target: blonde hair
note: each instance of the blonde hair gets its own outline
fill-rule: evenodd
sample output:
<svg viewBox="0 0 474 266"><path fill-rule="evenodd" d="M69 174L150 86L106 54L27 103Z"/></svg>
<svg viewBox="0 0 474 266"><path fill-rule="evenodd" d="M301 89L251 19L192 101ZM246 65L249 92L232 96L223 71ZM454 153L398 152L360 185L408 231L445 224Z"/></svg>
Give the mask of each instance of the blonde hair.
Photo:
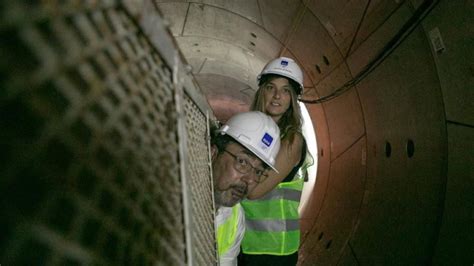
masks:
<svg viewBox="0 0 474 266"><path fill-rule="evenodd" d="M282 77L287 79L292 89L291 92L291 102L289 107L277 123L279 127L281 139L285 139L288 138L289 142L293 142L294 137L296 133L302 133L302 118L301 111L299 105L297 101L296 89L298 85L295 81L279 75L272 74L268 74L261 77L259 84L259 88L255 94L253 101L251 105L250 110L254 110L259 111L266 113L265 107L264 96L264 88L268 83L276 78Z"/></svg>

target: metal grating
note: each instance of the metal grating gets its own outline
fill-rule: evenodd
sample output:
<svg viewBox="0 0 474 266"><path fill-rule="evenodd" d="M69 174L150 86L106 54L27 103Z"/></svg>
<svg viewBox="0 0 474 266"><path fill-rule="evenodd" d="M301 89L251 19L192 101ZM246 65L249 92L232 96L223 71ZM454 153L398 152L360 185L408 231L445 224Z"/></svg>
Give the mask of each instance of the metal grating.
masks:
<svg viewBox="0 0 474 266"><path fill-rule="evenodd" d="M213 184L210 177L209 162L207 119L194 103L189 96L185 95L184 108L186 116L186 126L188 147L189 167L189 179L190 192L192 200L191 207L192 236L191 242L193 249L192 255L196 265L213 265L217 264L216 253L214 223L214 209L212 193L212 188Z"/></svg>
<svg viewBox="0 0 474 266"><path fill-rule="evenodd" d="M178 150L177 117L175 105L171 71L120 2L105 1L38 1L36 5L28 1L7 1L0 6L0 53L3 57L0 66L0 205L2 212L0 240L0 263L7 265L61 265L68 264L121 265L182 265L186 263ZM196 238L198 264L216 260L209 250L213 251L212 206L201 205L210 202L209 176L205 143L206 121L193 107L188 107L189 119L191 166L193 177L192 194L203 198L193 204L193 214L206 222L194 234ZM193 105L188 99L186 106Z"/></svg>

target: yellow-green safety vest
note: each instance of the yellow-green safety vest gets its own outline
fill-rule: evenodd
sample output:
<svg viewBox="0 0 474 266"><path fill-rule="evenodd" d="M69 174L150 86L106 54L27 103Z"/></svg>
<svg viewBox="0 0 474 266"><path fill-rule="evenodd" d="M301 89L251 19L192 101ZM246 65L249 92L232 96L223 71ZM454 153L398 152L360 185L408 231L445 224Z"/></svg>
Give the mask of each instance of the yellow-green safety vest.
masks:
<svg viewBox="0 0 474 266"><path fill-rule="evenodd" d="M304 182L303 178L299 178L290 182L282 182L274 189L261 198L256 200L247 200L240 202L244 210L246 223L246 231L241 245L243 253L248 254L288 255L298 251L300 240L300 233L298 209Z"/></svg>
<svg viewBox="0 0 474 266"><path fill-rule="evenodd" d="M237 235L238 225L238 221L240 208L240 204L236 204L236 205L232 207L232 213L222 224L218 225L217 232L217 241L218 253L220 257L227 252L232 246L236 239Z"/></svg>
<svg viewBox="0 0 474 266"><path fill-rule="evenodd" d="M314 163L313 158L309 151L305 150L305 154L300 163L300 166L292 181L286 182L282 182L271 191L261 198L256 200L245 200L241 202L245 215L245 219L246 231L241 245L243 254L254 254L287 255L292 254L299 250L300 236L299 216L298 209L305 179L307 176L307 168Z"/></svg>

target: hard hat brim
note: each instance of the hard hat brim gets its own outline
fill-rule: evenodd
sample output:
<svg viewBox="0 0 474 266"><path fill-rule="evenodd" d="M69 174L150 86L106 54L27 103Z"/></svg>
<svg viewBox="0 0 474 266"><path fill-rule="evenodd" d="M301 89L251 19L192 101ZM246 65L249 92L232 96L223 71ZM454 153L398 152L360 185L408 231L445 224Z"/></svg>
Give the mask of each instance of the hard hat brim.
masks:
<svg viewBox="0 0 474 266"><path fill-rule="evenodd" d="M275 71L268 71L259 75L258 75L257 79L259 82L261 78L266 75L270 75L269 74L281 76L281 77L289 79L295 82L299 86L296 88L294 88L297 96L301 95L301 94L303 90L302 84L295 79L294 79L282 74L281 72Z"/></svg>
<svg viewBox="0 0 474 266"><path fill-rule="evenodd" d="M266 157L264 156L253 147L250 145L241 141L240 141L226 131L221 130L217 131L222 134L225 134L229 136L235 141L251 152L265 164L277 173L279 173L279 172L274 165L264 158Z"/></svg>

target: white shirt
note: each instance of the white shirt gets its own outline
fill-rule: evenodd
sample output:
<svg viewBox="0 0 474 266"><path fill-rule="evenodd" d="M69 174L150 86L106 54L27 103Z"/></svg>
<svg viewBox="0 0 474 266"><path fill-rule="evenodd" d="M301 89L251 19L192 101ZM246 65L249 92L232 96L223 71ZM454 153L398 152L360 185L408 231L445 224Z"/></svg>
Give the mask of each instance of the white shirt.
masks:
<svg viewBox="0 0 474 266"><path fill-rule="evenodd" d="M233 244L229 250L219 258L220 264L222 266L237 266L237 257L240 252L240 245L244 235L245 229L245 218L243 214L243 210L239 203L238 222L235 242ZM226 221L232 214L232 207L219 207L215 219L215 227L216 233L218 227Z"/></svg>

